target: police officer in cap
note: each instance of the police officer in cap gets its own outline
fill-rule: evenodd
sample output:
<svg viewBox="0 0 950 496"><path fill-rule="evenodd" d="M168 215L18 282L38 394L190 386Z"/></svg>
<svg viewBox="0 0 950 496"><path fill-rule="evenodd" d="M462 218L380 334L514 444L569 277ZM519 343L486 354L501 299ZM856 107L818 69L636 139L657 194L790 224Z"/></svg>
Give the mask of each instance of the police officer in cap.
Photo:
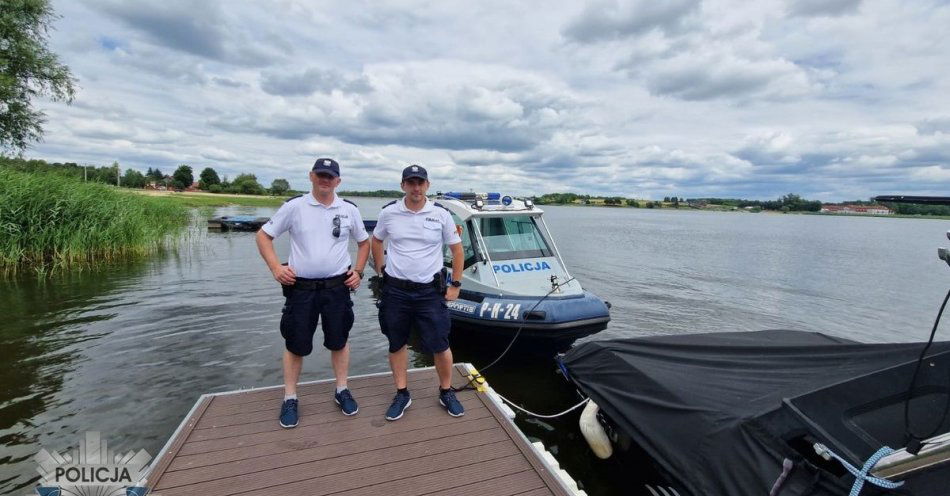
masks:
<svg viewBox="0 0 950 496"><path fill-rule="evenodd" d="M453 360L449 344L450 320L446 302L458 298L464 260L460 237L450 213L446 208L425 198L430 185L425 168L416 164L403 169L401 187L406 194L403 199L389 203L381 211L371 241L376 270L384 278L379 315L381 330L389 340L389 360L397 391L395 398L386 413L386 420L399 420L411 403L411 396L407 388L408 342L411 327L415 325L419 331L424 351L433 354L440 385L439 401L449 414L456 417L464 415L464 409L451 388ZM442 277L443 245L448 245L453 257L451 282L443 294L446 283ZM389 243L385 255L383 243L386 239Z"/></svg>
<svg viewBox="0 0 950 496"><path fill-rule="evenodd" d="M331 351L331 361L336 381L335 401L346 416L358 413L358 406L347 386L349 355L348 336L354 320L350 291L359 287L369 252L368 235L356 205L335 195L335 190L341 181L339 165L334 159L322 158L316 161L309 175L313 189L307 194L289 199L257 233L257 246L274 277L283 286L286 299L280 324L280 332L285 341L283 364L285 395L279 419L281 427L294 428L298 422L297 384L302 367L303 357L312 353L314 336L318 322L322 323L323 345ZM288 264L282 266L274 249L273 240L286 232L290 232L290 251ZM356 265L351 267L348 243L352 238L358 245Z"/></svg>

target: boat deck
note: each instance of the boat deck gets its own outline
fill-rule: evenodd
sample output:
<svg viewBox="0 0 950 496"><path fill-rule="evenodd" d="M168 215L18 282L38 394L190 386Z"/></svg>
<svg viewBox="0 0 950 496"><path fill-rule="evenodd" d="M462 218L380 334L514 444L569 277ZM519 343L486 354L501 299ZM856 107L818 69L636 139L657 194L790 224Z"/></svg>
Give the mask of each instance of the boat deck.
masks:
<svg viewBox="0 0 950 496"><path fill-rule="evenodd" d="M290 494L327 495L414 495L441 494L490 496L513 495L535 496L573 494L539 450L531 445L490 395L469 390L457 394L467 411L463 417L453 419L438 403L435 369L411 369L408 382L414 401L401 420L390 422L383 417L394 393L390 373L350 378L349 386L360 406L359 413L351 417L344 416L332 399L333 380L303 384L298 388L300 423L295 429L282 429L276 419L283 394L282 386L207 395L202 396L157 458L147 479L151 490L163 496L198 494L283 495ZM453 381L458 387L466 383L461 374ZM455 366L462 373L464 365Z"/></svg>

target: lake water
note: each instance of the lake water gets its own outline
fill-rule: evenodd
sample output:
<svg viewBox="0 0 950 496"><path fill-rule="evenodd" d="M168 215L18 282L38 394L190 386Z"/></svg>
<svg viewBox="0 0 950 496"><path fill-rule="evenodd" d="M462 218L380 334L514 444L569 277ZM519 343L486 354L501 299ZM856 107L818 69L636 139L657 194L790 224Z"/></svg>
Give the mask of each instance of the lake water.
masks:
<svg viewBox="0 0 950 496"><path fill-rule="evenodd" d="M280 384L282 343L277 328L282 300L278 287L258 255L252 233L207 233L199 221L188 241L174 253L141 262L60 276L41 283L29 278L0 281L0 494L25 494L38 478L32 458L41 448L62 451L73 448L84 431L101 431L115 450L145 449L155 456L201 393ZM948 220L930 220L548 206L545 216L570 271L586 288L614 304L609 328L590 339L681 333L782 328L818 331L868 342L925 341L950 279L950 267L936 258L936 247L947 245ZM548 423L519 417L518 424L530 437L542 439L590 494L643 494L643 490L627 486L632 468L594 459L578 434L575 414ZM549 357L519 354L507 356L486 375L494 387L508 397L540 413L554 413L578 400ZM372 293L365 284L355 296L356 323L351 334L351 375L388 371L386 339L379 333ZM457 360L485 364L497 356L497 347L467 341L453 348ZM332 377L328 352L320 349L305 361L302 381ZM275 209L231 208L201 212L204 216L230 214L270 215ZM365 218L375 218L383 199L356 199ZM429 366L432 360L413 349L412 365ZM287 240L280 238L277 251L286 254ZM950 340L945 324L937 337Z"/></svg>

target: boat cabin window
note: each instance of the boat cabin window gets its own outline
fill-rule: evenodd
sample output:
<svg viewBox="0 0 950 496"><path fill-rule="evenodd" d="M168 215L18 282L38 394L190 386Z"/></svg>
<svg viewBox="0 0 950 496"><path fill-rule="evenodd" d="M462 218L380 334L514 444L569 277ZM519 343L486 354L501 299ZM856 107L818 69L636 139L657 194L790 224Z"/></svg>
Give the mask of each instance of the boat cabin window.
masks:
<svg viewBox="0 0 950 496"><path fill-rule="evenodd" d="M486 217L478 218L479 227L490 256L492 260L506 260L554 256L553 253L540 231L533 216L506 216L504 217Z"/></svg>
<svg viewBox="0 0 950 496"><path fill-rule="evenodd" d="M464 258L464 268L467 268L477 261L476 250L473 242L474 238L473 228L472 230L471 222L463 223L459 217L453 212L451 215L456 226L462 226L462 231L460 234ZM451 268L452 260L451 251L446 245L444 248L444 265Z"/></svg>

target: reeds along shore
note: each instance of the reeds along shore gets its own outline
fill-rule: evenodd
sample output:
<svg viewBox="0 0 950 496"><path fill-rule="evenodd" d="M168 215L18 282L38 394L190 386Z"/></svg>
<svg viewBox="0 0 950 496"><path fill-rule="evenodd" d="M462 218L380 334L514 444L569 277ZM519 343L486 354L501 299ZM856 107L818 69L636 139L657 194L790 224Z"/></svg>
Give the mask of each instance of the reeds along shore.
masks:
<svg viewBox="0 0 950 496"><path fill-rule="evenodd" d="M128 193L106 185L84 182L54 173L29 173L0 168L0 274L7 275L23 271L33 271L41 275L58 269L91 267L101 263L146 256L159 250L175 236L188 221L188 208L173 201Z"/></svg>

